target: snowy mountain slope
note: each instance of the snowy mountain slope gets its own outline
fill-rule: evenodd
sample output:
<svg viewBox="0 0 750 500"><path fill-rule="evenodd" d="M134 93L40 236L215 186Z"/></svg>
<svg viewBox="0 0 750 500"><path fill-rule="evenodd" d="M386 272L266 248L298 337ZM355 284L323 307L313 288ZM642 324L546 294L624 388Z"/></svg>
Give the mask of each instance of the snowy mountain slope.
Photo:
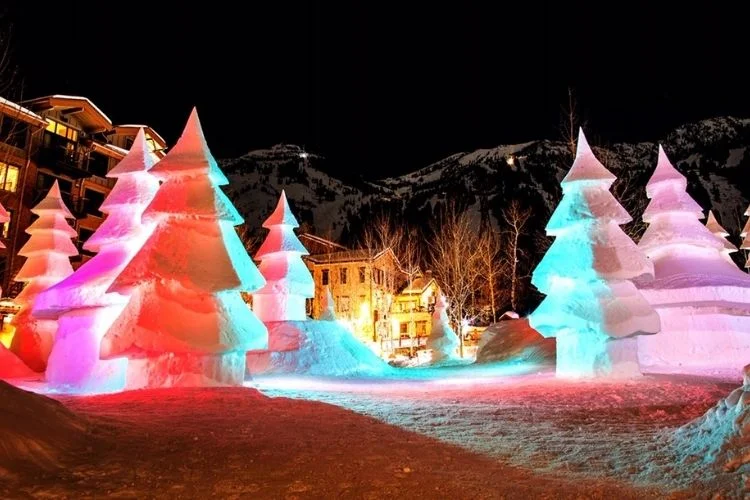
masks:
<svg viewBox="0 0 750 500"><path fill-rule="evenodd" d="M323 236L349 240L373 214L385 209L400 213L412 223L427 226L438 205L452 199L476 212L478 219L496 224L503 210L513 198L534 209L534 229L541 230L561 196L559 182L568 170L573 158L562 142L542 140L455 154L407 175L363 183L358 186L348 185L322 172L325 159L313 155L305 156L299 146L283 145L266 150L253 151L242 157L221 162L230 180L227 191L252 227L258 227L275 205L280 189L284 188L300 221L311 225L311 229ZM750 199L750 120L725 117L684 125L660 140L676 167L689 178L689 193L707 210L711 207L735 240L741 214ZM601 161L619 178L613 189L634 217L639 218L645 202L645 183L656 165L657 146L655 142L593 147Z"/></svg>

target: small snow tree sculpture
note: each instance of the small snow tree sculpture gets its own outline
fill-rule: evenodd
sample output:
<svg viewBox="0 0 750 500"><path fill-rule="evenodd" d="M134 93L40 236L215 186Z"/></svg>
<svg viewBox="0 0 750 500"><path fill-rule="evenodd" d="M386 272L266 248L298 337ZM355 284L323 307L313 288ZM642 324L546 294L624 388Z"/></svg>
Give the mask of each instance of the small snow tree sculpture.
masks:
<svg viewBox="0 0 750 500"><path fill-rule="evenodd" d="M263 227L269 229L269 234L257 252L256 259L260 261L259 269L266 281L265 286L253 294L253 310L260 320L264 322L287 321L301 321L306 319L305 299L314 297L314 280L300 256L309 254L305 248L294 233L294 228L299 226L290 208L284 191L282 191L277 207L268 219L264 222Z"/></svg>
<svg viewBox="0 0 750 500"><path fill-rule="evenodd" d="M563 198L546 227L547 235L557 237L532 274L532 283L548 296L530 316L530 325L546 337L557 337L557 374L564 377L631 376L639 374L635 336L656 333L660 327L659 317L636 288L631 279L653 276L653 266L619 226L630 221L631 217L608 190L616 178L596 159L581 129L578 139L576 158L569 172L562 181Z"/></svg>
<svg viewBox="0 0 750 500"><path fill-rule="evenodd" d="M331 293L330 287L326 286L325 292L326 292L322 302L322 310L319 316L318 320L329 321L336 321L335 307L335 303L333 297Z"/></svg>
<svg viewBox="0 0 750 500"><path fill-rule="evenodd" d="M743 239L740 249L745 251L746 255L746 261L745 268L750 269L750 218L746 222L744 226L740 235ZM744 213L745 217L750 217L750 207L750 205Z"/></svg>
<svg viewBox="0 0 750 500"><path fill-rule="evenodd" d="M84 249L99 252L70 276L39 295L33 309L34 316L39 318L58 319L58 327L47 370L47 381L57 389L76 392L119 389L125 385L127 359L100 360L101 339L129 301L127 294L106 292L109 286L144 243L155 224L141 221L141 216L159 188L159 181L148 172L157 160L147 146L144 131L140 129L128 154L106 176L116 179L116 183L100 208L108 216L84 245Z"/></svg>
<svg viewBox="0 0 750 500"><path fill-rule="evenodd" d="M735 264L730 254L738 251L737 247L728 240L729 233L719 224L712 211L710 210L706 224L706 228L722 242L724 248L721 252L723 257L730 263Z"/></svg>
<svg viewBox="0 0 750 500"><path fill-rule="evenodd" d="M247 253L233 226L244 221L220 187L228 182L208 148L196 110L193 109L181 137L165 157L149 171L164 182L143 214L143 221L153 221L156 226L149 238L113 283L109 290L133 293L125 309L102 339L102 358L129 357L128 387L222 384L240 385L244 381L246 351L267 348L267 331L241 297L240 291L252 292L262 287L265 281Z"/></svg>
<svg viewBox="0 0 750 500"><path fill-rule="evenodd" d="M32 308L37 295L73 273L70 257L79 254L71 239L78 235L65 219L75 219L64 203L56 180L46 197L30 211L39 217L25 230L31 236L26 244L20 249L19 254L28 258L13 280L27 283L16 299L22 308L12 321L16 329L10 349L31 368L39 373L45 370L57 327L57 321L46 319L37 319L32 316Z"/></svg>
<svg viewBox="0 0 750 500"><path fill-rule="evenodd" d="M431 332L427 340L426 347L432 350L432 363L458 358L459 339L450 326L450 321L448 317L446 300L443 294L439 293L433 310Z"/></svg>

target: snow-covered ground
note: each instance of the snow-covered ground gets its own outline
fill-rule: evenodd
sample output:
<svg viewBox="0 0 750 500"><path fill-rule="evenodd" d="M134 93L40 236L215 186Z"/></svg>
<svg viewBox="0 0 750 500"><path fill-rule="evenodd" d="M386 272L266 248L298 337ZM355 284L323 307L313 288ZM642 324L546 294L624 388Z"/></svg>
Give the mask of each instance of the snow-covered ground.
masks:
<svg viewBox="0 0 750 500"><path fill-rule="evenodd" d="M745 480L740 474L721 474L673 445L674 430L701 415L740 383L705 378L669 376L649 376L628 382L566 382L555 379L551 370L520 364L404 369L387 378L349 379L291 376L256 377L246 388L165 389L86 397L58 397L67 407L93 425L91 447L74 457L56 474L27 475L0 484L0 497L82 497L93 496L206 498L212 496L227 498L499 498L663 498L710 497L718 490L738 497Z"/></svg>

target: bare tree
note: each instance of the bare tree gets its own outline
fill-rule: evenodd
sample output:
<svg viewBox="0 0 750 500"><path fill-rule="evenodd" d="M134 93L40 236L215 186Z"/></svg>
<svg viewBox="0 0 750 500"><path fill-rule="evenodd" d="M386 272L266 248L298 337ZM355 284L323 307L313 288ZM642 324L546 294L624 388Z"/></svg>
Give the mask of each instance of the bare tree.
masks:
<svg viewBox="0 0 750 500"><path fill-rule="evenodd" d="M516 311L518 300L518 296L519 282L521 278L519 270L519 264L520 258L524 255L523 251L519 246L519 239L522 234L531 216L531 210L526 207L522 207L518 200L513 200L507 208L503 210L502 216L505 226L504 232L507 238L507 243L505 246L505 259L507 263L509 271L510 287L510 301L512 310Z"/></svg>
<svg viewBox="0 0 750 500"><path fill-rule="evenodd" d="M395 231L400 234L400 243L395 252L399 262L400 269L406 277L408 288L411 288L415 280L421 272L421 258L420 243L421 239L419 233L416 228L408 228L402 231ZM409 328L411 340L411 355L414 356L416 337L416 328L414 320L414 306L410 304L410 320Z"/></svg>
<svg viewBox="0 0 750 500"><path fill-rule="evenodd" d="M448 314L452 324L460 339L460 356L464 355L464 344L462 323L466 314L470 299L475 290L480 272L479 257L479 239L468 214L464 212L459 213L456 209L455 204L450 204L436 220L436 224L434 228L434 236L430 244L430 254L433 271L442 291L449 302Z"/></svg>
<svg viewBox="0 0 750 500"><path fill-rule="evenodd" d="M498 233L489 226L486 231L479 237L478 252L478 259L482 276L485 281L487 289L487 295L490 303L491 317L493 322L496 320L497 312L498 285L506 267L500 257L500 241Z"/></svg>
<svg viewBox="0 0 750 500"><path fill-rule="evenodd" d="M578 129L586 126L586 120L582 119L572 87L568 87L568 97L567 104L561 105L561 116L559 128L560 133L571 155L575 157L577 145Z"/></svg>
<svg viewBox="0 0 750 500"><path fill-rule="evenodd" d="M365 254L369 277L369 290L371 309L375 307L375 293L374 288L375 270L374 266L376 257L385 250L392 250L395 256L404 237L402 228L396 225L390 216L384 212L377 216L364 228L360 238L360 248ZM391 295L395 294L398 283L396 275L385 271L382 277L382 286L386 292ZM377 342L377 319L371 310L373 335L373 342ZM392 304L383 304L389 308Z"/></svg>

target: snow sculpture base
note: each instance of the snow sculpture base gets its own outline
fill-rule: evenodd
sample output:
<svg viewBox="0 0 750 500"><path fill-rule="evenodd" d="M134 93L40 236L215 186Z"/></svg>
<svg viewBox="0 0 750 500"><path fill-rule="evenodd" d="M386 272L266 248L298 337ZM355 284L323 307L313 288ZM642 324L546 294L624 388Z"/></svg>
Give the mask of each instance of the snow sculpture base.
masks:
<svg viewBox="0 0 750 500"><path fill-rule="evenodd" d="M268 323L269 351L255 351L247 353L247 371L249 375L268 374L298 374L322 376L376 376L388 373L393 369L368 347L355 338L354 334L336 321L309 320L305 321Z"/></svg>
<svg viewBox="0 0 750 500"><path fill-rule="evenodd" d="M280 293L273 295L269 295L253 294L253 305L252 309L256 316L264 323L282 321L304 321L307 319L306 310L306 301L305 297L294 295L284 295Z"/></svg>
<svg viewBox="0 0 750 500"><path fill-rule="evenodd" d="M556 357L556 342L554 338L545 338L537 331L531 327L527 318L500 321L491 325L482 333L477 350L476 363L508 362L525 363L540 365L554 365Z"/></svg>
<svg viewBox="0 0 750 500"><path fill-rule="evenodd" d="M18 378L27 379L39 378L40 374L34 372L29 368L14 354L2 345L0 345L0 379L14 379Z"/></svg>
<svg viewBox="0 0 750 500"><path fill-rule="evenodd" d="M124 305L75 309L58 317L59 329L50 356L46 374L47 380L55 390L73 393L109 392L124 390L128 363L126 358L100 360L100 346L102 337L122 311Z"/></svg>
<svg viewBox="0 0 750 500"><path fill-rule="evenodd" d="M129 359L126 389L182 387L239 386L244 383L245 367L245 352L230 352L216 355L197 353L165 353L155 357Z"/></svg>
<svg viewBox="0 0 750 500"><path fill-rule="evenodd" d="M12 341L11 350L28 366L37 373L45 371L57 328L57 322L53 320L35 319L31 316L31 309L27 308L16 316L14 320L16 331Z"/></svg>
<svg viewBox="0 0 750 500"><path fill-rule="evenodd" d="M737 377L741 376L743 368L750 358L750 312L719 307L683 307L657 308L662 319L662 331L656 335L639 337L638 342L640 363L644 372L680 373L702 375L710 374Z"/></svg>
<svg viewBox="0 0 750 500"><path fill-rule="evenodd" d="M557 376L563 378L580 378L601 377L622 378L637 377L641 375L639 368L637 352L638 347L636 337L614 339L607 336L588 333L584 335L568 330L559 331L556 337Z"/></svg>

